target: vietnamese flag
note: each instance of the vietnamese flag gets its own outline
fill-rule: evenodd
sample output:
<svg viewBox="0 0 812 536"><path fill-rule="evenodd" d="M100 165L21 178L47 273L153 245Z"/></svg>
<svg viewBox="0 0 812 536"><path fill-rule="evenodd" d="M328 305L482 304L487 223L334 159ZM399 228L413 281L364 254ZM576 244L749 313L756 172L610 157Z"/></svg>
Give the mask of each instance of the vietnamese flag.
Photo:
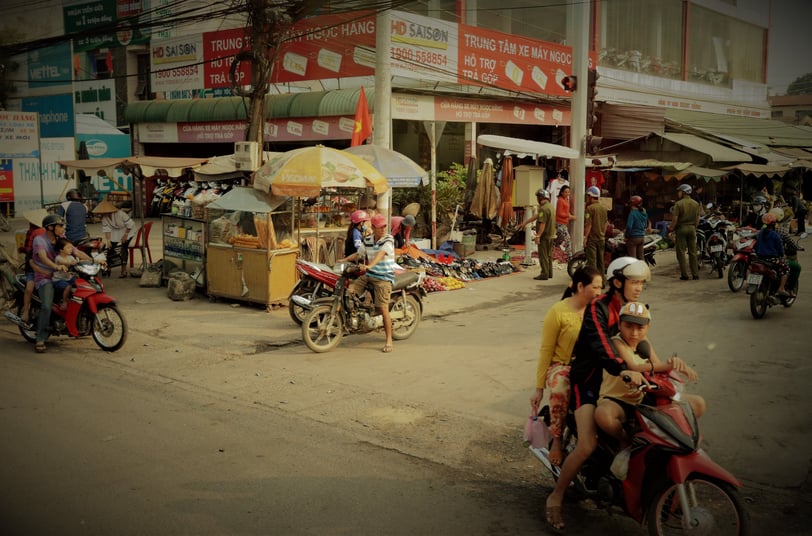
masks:
<svg viewBox="0 0 812 536"><path fill-rule="evenodd" d="M351 146L357 146L362 144L372 133L372 125L368 105L363 86L362 85L355 115L354 128L351 140Z"/></svg>

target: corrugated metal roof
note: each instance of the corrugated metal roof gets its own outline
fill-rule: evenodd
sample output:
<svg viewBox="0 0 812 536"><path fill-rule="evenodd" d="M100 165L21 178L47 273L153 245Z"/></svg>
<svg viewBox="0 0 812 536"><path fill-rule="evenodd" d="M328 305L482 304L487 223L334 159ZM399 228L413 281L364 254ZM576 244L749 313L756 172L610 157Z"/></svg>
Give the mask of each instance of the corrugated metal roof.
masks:
<svg viewBox="0 0 812 536"><path fill-rule="evenodd" d="M752 159L750 155L690 134L676 133L663 133L662 137L668 140L683 146L710 156L712 161L717 162L751 162Z"/></svg>
<svg viewBox="0 0 812 536"><path fill-rule="evenodd" d="M661 134L665 129L664 109L653 107L603 103L601 107L601 135L605 138L616 140L628 140L641 137L653 133Z"/></svg>
<svg viewBox="0 0 812 536"><path fill-rule="evenodd" d="M676 127L685 127L721 137L731 136L759 143L766 146L801 147L812 147L812 128L804 126L789 125L782 122L768 119L761 119L683 110L667 109L665 113L666 125Z"/></svg>

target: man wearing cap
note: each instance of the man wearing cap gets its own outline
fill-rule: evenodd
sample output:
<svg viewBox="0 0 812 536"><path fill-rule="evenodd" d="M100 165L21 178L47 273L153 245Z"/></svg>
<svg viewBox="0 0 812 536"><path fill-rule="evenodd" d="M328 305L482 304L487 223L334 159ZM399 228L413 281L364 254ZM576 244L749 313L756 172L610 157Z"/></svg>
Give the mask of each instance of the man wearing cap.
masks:
<svg viewBox="0 0 812 536"><path fill-rule="evenodd" d="M386 340L381 352L388 353L393 350L392 324L389 312L389 304L396 265L394 239L391 234L387 234L387 218L380 213L372 217L371 222L373 233L364 243L357 253L351 255L345 259L351 262L356 260L360 263L367 262L363 268L365 273L353 281L349 289L351 293L360 296L365 290L368 285L372 287L374 303L382 317Z"/></svg>
<svg viewBox="0 0 812 536"><path fill-rule="evenodd" d="M688 273L689 267L693 279L698 281L698 263L696 237L700 214L700 208L699 203L691 198L692 188L687 184L681 184L677 190L678 200L675 204L672 211L672 225L668 228L675 233L675 248L681 274L680 280L689 280ZM688 258L686 262L686 252Z"/></svg>
<svg viewBox="0 0 812 536"><path fill-rule="evenodd" d="M590 186L586 192L585 230L584 228L585 242L585 248L587 259L587 265L596 268L603 274L606 269L604 261L605 255L605 238L606 226L608 222L608 212L605 206L599 201L601 192L597 186Z"/></svg>
<svg viewBox="0 0 812 536"><path fill-rule="evenodd" d="M536 193L536 198L539 206L538 213L535 217L528 218L522 225L522 229L535 218L537 224L535 242L538 248L538 257L540 268L540 272L538 276L534 277L535 280L547 280L553 276L552 269L552 246L556 235L555 222L555 215L550 200L551 193L545 189L539 189Z"/></svg>

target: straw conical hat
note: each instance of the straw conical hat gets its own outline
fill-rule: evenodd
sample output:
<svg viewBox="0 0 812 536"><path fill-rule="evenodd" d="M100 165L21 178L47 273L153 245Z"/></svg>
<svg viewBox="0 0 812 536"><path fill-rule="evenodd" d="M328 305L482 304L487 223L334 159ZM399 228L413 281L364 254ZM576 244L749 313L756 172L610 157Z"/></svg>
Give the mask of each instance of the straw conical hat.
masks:
<svg viewBox="0 0 812 536"><path fill-rule="evenodd" d="M101 214L114 213L118 211L118 209L113 203L106 199L97 205L92 211L97 214Z"/></svg>
<svg viewBox="0 0 812 536"><path fill-rule="evenodd" d="M43 219L49 214L45 209L39 208L41 209L34 209L23 212L23 217L29 222L34 225L41 227Z"/></svg>

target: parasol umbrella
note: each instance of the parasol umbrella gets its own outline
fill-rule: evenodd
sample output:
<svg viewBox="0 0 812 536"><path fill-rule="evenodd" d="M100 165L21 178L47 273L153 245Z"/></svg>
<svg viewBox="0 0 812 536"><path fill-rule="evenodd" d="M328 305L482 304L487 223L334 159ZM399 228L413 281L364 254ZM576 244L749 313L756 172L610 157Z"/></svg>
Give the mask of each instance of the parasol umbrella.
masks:
<svg viewBox="0 0 812 536"><path fill-rule="evenodd" d="M501 205L499 213L502 228L506 227L513 217L513 213L512 194L514 179L512 160L511 156L504 156L502 163L502 175L500 191L501 199Z"/></svg>
<svg viewBox="0 0 812 536"><path fill-rule="evenodd" d="M362 158L369 163L377 170L386 177L390 187L414 187L427 184L428 172L407 156L401 153L382 146L366 144L350 147L343 150Z"/></svg>
<svg viewBox="0 0 812 536"><path fill-rule="evenodd" d="M323 188L366 188L371 185L376 194L384 192L388 189L387 178L361 157L339 150L318 145L288 151L273 157L253 174L253 185L255 189L279 195L297 197L317 197Z"/></svg>

